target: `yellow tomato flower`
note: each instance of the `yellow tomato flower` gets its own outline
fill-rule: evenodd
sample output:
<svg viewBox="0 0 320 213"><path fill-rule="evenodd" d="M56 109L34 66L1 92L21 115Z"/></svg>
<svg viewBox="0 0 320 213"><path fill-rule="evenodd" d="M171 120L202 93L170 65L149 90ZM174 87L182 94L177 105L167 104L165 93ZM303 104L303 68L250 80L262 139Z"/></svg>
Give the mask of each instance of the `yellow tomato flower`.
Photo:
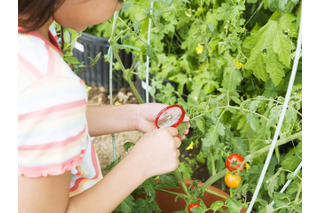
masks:
<svg viewBox="0 0 320 213"><path fill-rule="evenodd" d="M198 44L198 47L196 49L197 54L201 54L203 51L203 46L200 44Z"/></svg>
<svg viewBox="0 0 320 213"><path fill-rule="evenodd" d="M247 173L248 171L251 167L250 164L246 163L245 165L246 169Z"/></svg>
<svg viewBox="0 0 320 213"><path fill-rule="evenodd" d="M188 11L185 11L185 15L188 17L191 17L192 13L190 7Z"/></svg>
<svg viewBox="0 0 320 213"><path fill-rule="evenodd" d="M188 147L186 149L188 150L193 149L194 144L193 140Z"/></svg>
<svg viewBox="0 0 320 213"><path fill-rule="evenodd" d="M241 68L245 65L243 64L239 61L235 61L235 66L239 68Z"/></svg>

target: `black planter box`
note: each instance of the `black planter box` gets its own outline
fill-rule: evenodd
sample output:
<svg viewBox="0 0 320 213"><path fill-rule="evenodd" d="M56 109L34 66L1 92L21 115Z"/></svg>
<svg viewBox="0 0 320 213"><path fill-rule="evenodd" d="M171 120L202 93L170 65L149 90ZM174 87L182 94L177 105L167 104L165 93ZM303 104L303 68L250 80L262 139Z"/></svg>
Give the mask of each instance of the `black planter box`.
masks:
<svg viewBox="0 0 320 213"><path fill-rule="evenodd" d="M91 67L82 73L78 73L81 79L83 79L88 85L95 86L101 86L109 88L109 63L104 61L104 57L108 52L109 47L108 38L94 36L84 32L78 39L74 49L73 50L73 54L79 61L84 63L87 67L90 63L90 59L87 57L95 58L98 53L102 53L100 58L96 65ZM123 77L123 74L121 70L113 70L112 77L113 79L112 84L113 90L119 91L123 87L128 87L128 84ZM128 68L132 65L132 58L131 54L127 54L124 50L119 50L119 55L125 67Z"/></svg>

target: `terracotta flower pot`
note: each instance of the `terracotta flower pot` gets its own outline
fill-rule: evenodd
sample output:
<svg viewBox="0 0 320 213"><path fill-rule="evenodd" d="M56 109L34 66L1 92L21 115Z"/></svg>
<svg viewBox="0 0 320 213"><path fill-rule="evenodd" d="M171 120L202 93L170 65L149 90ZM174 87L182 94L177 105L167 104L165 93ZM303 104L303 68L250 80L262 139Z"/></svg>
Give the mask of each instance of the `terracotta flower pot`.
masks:
<svg viewBox="0 0 320 213"><path fill-rule="evenodd" d="M178 198L176 202L175 201L175 195L172 195L164 192L158 191L156 191L156 196L155 198L159 206L159 207L162 211L162 213L172 213L172 212L185 209L186 203L182 198ZM205 194L203 198L202 199L208 208L211 204L212 203L219 200L223 201L225 200L221 197L205 192ZM208 190L209 189L222 195L227 197L231 197L228 194L212 186L209 186ZM182 187L178 187L180 188L175 188L165 189L173 192L184 193ZM189 186L192 184L192 180L185 180L186 185ZM245 209L241 209L241 213L246 213ZM198 185L200 186L203 184L201 183ZM213 211L209 211L207 212L211 212Z"/></svg>

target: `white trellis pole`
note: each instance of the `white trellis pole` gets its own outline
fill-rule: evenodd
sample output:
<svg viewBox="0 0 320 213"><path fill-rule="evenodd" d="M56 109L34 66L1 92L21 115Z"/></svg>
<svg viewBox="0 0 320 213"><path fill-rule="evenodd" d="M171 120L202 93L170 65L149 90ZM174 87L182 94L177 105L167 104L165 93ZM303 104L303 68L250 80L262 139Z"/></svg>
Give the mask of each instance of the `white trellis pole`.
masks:
<svg viewBox="0 0 320 213"><path fill-rule="evenodd" d="M113 86L112 82L113 78L112 79L113 75L113 47L111 44L109 47L110 55L109 72L109 91L110 101L110 105L113 105ZM116 153L116 149L115 136L113 132L112 134L112 138L113 152L114 162L117 158ZM116 10L113 17L113 21L112 32L114 32L115 28L116 21L117 17L117 12Z"/></svg>
<svg viewBox="0 0 320 213"><path fill-rule="evenodd" d="M272 142L262 171L257 185L253 195L252 199L248 208L247 213L250 213L256 200L263 181L268 167L272 156L274 151L275 146L280 132L284 118L286 112L292 89L296 74L297 70L298 63L300 58L300 54L302 41L302 22L300 21L299 34L294 62L292 70L288 87L286 94L285 99L282 110L276 130L274 137ZM300 20L303 20L301 19L302 15L301 14Z"/></svg>
<svg viewBox="0 0 320 213"><path fill-rule="evenodd" d="M148 55L147 54L146 63L146 103L149 103L149 63L150 59ZM151 35L152 19L153 18L149 18L148 31L148 37L147 44L150 45ZM150 12L150 16L151 16L153 12L154 0L151 0Z"/></svg>
<svg viewBox="0 0 320 213"><path fill-rule="evenodd" d="M286 183L280 191L280 193L283 193L292 181L293 179L300 170L302 167L302 160L299 165L296 169L293 174L293 178L287 181ZM274 201L272 201L271 204L272 207L274 205Z"/></svg>

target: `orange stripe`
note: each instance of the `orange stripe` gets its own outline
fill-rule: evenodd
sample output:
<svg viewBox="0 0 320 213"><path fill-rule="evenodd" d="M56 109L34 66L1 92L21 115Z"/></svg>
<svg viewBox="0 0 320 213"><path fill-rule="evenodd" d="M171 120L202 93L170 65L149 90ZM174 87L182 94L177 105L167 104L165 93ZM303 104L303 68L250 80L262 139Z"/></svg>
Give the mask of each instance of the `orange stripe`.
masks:
<svg viewBox="0 0 320 213"><path fill-rule="evenodd" d="M85 133L86 129L86 126L82 131L77 134L78 135L73 136L61 141L57 141L45 144L31 145L27 145L19 146L18 149L19 151L26 150L43 150L56 147L61 147L65 146L69 143L71 143L77 140L81 135Z"/></svg>
<svg viewBox="0 0 320 213"><path fill-rule="evenodd" d="M68 109L75 107L77 107L86 104L86 99L81 99L83 100L80 100L63 104L61 104L54 106L50 107L40 110L33 112L22 114L18 116L18 121L23 120L28 118L32 118L45 115L46 114L48 114L52 112L62 111Z"/></svg>
<svg viewBox="0 0 320 213"><path fill-rule="evenodd" d="M43 77L43 74L33 65L28 61L20 54L18 54L18 58L19 62L21 62L32 74L38 78Z"/></svg>

